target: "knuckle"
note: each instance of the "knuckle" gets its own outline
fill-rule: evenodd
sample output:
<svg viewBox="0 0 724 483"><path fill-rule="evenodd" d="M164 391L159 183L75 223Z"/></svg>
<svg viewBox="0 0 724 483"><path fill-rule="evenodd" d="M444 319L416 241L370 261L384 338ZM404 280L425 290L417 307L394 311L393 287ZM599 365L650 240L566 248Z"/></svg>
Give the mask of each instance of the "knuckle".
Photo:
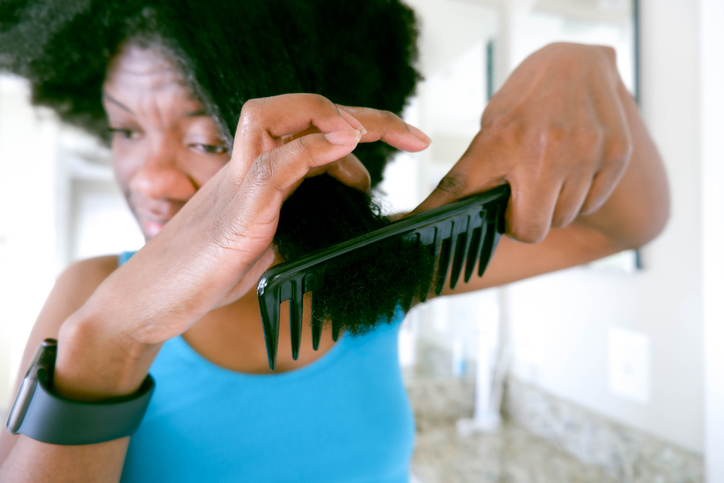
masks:
<svg viewBox="0 0 724 483"><path fill-rule="evenodd" d="M316 158L314 155L313 149L311 145L309 140L305 137L300 137L298 145L298 155L304 159L308 167L313 167L317 166Z"/></svg>
<svg viewBox="0 0 724 483"><path fill-rule="evenodd" d="M466 184L465 176L461 173L449 173L441 179L437 186L437 190L452 196L459 196L463 194L465 190Z"/></svg>
<svg viewBox="0 0 724 483"><path fill-rule="evenodd" d="M582 153L587 154L593 153L600 150L601 145L603 138L603 132L601 128L595 127L583 127L576 130L574 134L573 145Z"/></svg>
<svg viewBox="0 0 724 483"><path fill-rule="evenodd" d="M573 219L575 218L575 214L571 213L567 213L563 214L556 214L552 220L551 227L556 228L562 228L567 226L572 223Z"/></svg>
<svg viewBox="0 0 724 483"><path fill-rule="evenodd" d="M261 105L262 101L259 99L250 99L245 101L242 107L242 115L251 115L259 112Z"/></svg>
<svg viewBox="0 0 724 483"><path fill-rule="evenodd" d="M569 130L563 126L558 124L550 124L540 128L535 131L535 137L537 142L542 146L550 148L561 144L565 142L569 136Z"/></svg>
<svg viewBox="0 0 724 483"><path fill-rule="evenodd" d="M547 231L545 228L527 224L525 224L511 227L510 235L517 240L526 243L535 244L540 242L545 238Z"/></svg>
<svg viewBox="0 0 724 483"><path fill-rule="evenodd" d="M328 98L322 95L318 94L312 94L314 100L319 103L321 104L328 105L334 105Z"/></svg>
<svg viewBox="0 0 724 483"><path fill-rule="evenodd" d="M607 58L613 65L615 65L617 57L617 55L616 51L613 47L606 45L601 45L599 46L598 46L600 50Z"/></svg>
<svg viewBox="0 0 724 483"><path fill-rule="evenodd" d="M380 113L385 120L390 121L395 121L399 119L399 117L390 111L386 110L381 110Z"/></svg>
<svg viewBox="0 0 724 483"><path fill-rule="evenodd" d="M254 181L259 184L269 184L274 176L275 154L273 150L262 153L256 160L253 167Z"/></svg>
<svg viewBox="0 0 724 483"><path fill-rule="evenodd" d="M398 122L400 118L390 111L386 110L380 110L379 114L382 120L381 136L384 137L388 133L393 131L395 126Z"/></svg>
<svg viewBox="0 0 724 483"><path fill-rule="evenodd" d="M336 110L336 105L327 98L321 95L317 94L307 94L307 98L310 103L311 104L317 107L323 108L327 108L331 107Z"/></svg>
<svg viewBox="0 0 724 483"><path fill-rule="evenodd" d="M508 234L513 238L521 242L533 244L538 243L544 239L550 226L550 220L545 220L531 212L526 214L521 213L512 217L508 224Z"/></svg>
<svg viewBox="0 0 724 483"><path fill-rule="evenodd" d="M582 207L581 214L585 215L589 215L595 212L599 208L595 205L590 203L588 204L587 204Z"/></svg>
<svg viewBox="0 0 724 483"><path fill-rule="evenodd" d="M239 124L243 126L247 126L257 121L260 115L262 101L258 99L250 99L245 102L242 107L240 115L240 120Z"/></svg>
<svg viewBox="0 0 724 483"><path fill-rule="evenodd" d="M606 149L606 154L609 162L619 165L625 165L631 157L633 150L633 145L630 139L626 138L620 138L610 142Z"/></svg>
<svg viewBox="0 0 724 483"><path fill-rule="evenodd" d="M601 204L601 199L597 196L591 196L586 200L582 206L580 211L583 215L587 215L597 211Z"/></svg>
<svg viewBox="0 0 724 483"><path fill-rule="evenodd" d="M306 109L309 109L314 112L321 113L319 112L325 113L338 112L337 106L333 102L323 95L312 93L303 93L299 94L288 94L293 97L299 99Z"/></svg>

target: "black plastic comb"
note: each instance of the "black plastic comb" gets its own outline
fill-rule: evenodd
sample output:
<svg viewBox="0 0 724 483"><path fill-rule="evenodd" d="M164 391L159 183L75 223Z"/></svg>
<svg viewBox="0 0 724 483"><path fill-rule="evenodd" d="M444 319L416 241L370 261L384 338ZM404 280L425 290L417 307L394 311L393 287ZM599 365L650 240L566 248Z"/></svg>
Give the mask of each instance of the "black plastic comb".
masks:
<svg viewBox="0 0 724 483"><path fill-rule="evenodd" d="M449 282L450 288L455 288L464 267L464 281L469 282L478 260L478 276L482 276L505 229L505 212L510 192L509 186L505 185L483 193L465 198L398 221L378 230L312 253L302 258L277 265L266 271L259 280L257 289L270 369L274 371L278 344L280 304L289 299L291 342L293 359L297 359L301 341L304 293L311 292L313 349L317 350L321 336L323 323L314 310L316 291L324 289L324 279L330 268L343 268L355 251L397 237L413 240L434 250L438 262L434 290L436 295L440 295L450 270ZM333 339L337 340L340 328L332 322ZM420 301L426 301L426 293Z"/></svg>

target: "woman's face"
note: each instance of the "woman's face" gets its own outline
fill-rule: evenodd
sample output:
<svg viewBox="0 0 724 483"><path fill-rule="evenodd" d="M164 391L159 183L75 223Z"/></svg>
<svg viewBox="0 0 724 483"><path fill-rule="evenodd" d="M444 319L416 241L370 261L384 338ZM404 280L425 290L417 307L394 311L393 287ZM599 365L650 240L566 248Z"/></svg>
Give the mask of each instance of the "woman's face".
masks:
<svg viewBox="0 0 724 483"><path fill-rule="evenodd" d="M103 103L112 133L112 150L115 175L130 207L138 221L147 240L156 235L195 193L205 183L229 160L229 154L212 119L205 113L201 104L193 95L177 68L157 51L127 44L110 64L103 88Z"/></svg>

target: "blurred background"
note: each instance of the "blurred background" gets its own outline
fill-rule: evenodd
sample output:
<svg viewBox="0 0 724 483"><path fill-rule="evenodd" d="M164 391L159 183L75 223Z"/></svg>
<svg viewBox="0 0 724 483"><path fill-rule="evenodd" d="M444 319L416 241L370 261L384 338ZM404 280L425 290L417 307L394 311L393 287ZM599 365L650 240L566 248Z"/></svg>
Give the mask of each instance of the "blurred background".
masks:
<svg viewBox="0 0 724 483"><path fill-rule="evenodd" d="M724 481L724 430L724 380L717 372L724 364L724 259L717 248L724 235L724 94L724 33L724 0L408 0L421 21L420 66L425 78L404 117L432 137L432 147L420 154L400 154L389 167L378 195L388 213L409 211L422 201L462 154L477 131L485 103L515 67L532 52L555 40L608 45L616 48L619 71L631 93L639 99L642 113L666 163L672 189L672 214L664 234L638 252L628 252L588 266L571 269L481 293L437 300L415 309L404 322L400 340L400 357L418 422L418 437L413 469L417 481ZM23 345L35 318L57 275L70 263L82 258L140 248L144 240L114 183L108 151L78 131L60 125L49 112L29 107L27 86L18 78L0 76L0 413L7 411Z"/></svg>

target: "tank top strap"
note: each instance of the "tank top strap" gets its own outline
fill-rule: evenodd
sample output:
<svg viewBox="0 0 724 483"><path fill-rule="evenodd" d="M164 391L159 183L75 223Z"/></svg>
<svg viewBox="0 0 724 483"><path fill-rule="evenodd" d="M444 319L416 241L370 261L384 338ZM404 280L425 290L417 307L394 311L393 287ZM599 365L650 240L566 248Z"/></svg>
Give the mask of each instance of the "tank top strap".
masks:
<svg viewBox="0 0 724 483"><path fill-rule="evenodd" d="M136 252L137 251L124 251L119 255L118 260L118 266L120 266L127 262Z"/></svg>

